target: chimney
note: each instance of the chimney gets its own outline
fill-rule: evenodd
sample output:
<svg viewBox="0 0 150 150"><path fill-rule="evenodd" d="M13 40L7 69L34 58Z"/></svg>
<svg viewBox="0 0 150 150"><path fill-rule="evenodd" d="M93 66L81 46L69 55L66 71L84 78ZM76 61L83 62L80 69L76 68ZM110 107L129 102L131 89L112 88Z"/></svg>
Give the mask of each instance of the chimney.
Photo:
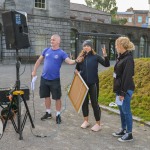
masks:
<svg viewBox="0 0 150 150"><path fill-rule="evenodd" d="M128 8L126 12L133 12L133 8L131 7L129 8Z"/></svg>

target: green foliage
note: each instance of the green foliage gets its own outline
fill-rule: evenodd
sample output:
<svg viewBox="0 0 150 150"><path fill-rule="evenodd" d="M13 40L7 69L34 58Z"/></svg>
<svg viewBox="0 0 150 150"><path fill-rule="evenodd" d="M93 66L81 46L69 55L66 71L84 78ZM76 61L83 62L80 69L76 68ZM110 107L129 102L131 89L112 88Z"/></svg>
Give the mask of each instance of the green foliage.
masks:
<svg viewBox="0 0 150 150"><path fill-rule="evenodd" d="M127 21L127 19L125 18L118 19L116 18L118 7L116 7L116 0L85 0L85 1L87 5L88 6L96 9L99 10L106 12L111 14L112 20L112 24L124 25Z"/></svg>
<svg viewBox="0 0 150 150"><path fill-rule="evenodd" d="M96 9L99 10L110 13L116 6L116 0L85 0L85 1L87 5L88 6Z"/></svg>
<svg viewBox="0 0 150 150"><path fill-rule="evenodd" d="M115 18L117 14L118 7L114 7L114 8L110 10L110 15L111 13L112 18Z"/></svg>
<svg viewBox="0 0 150 150"><path fill-rule="evenodd" d="M123 25L127 23L127 19L125 18L118 19L114 17L112 17L112 24L114 24Z"/></svg>
<svg viewBox="0 0 150 150"><path fill-rule="evenodd" d="M138 58L140 59L135 59L135 76L134 74L135 89L131 102L131 106L133 114L134 115L139 117L144 120L149 121L150 121L150 58ZM100 82L100 91L99 102L104 105L108 106L109 103L113 101L115 101L115 92L114 94L112 90L113 88L113 76L112 78L113 71L113 67L112 67L107 70L99 74Z"/></svg>

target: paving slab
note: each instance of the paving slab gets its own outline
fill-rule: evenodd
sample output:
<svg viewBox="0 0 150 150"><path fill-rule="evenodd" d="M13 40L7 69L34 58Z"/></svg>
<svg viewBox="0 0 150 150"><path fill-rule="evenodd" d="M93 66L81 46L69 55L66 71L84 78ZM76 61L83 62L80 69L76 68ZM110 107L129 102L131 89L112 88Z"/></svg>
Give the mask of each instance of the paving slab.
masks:
<svg viewBox="0 0 150 150"><path fill-rule="evenodd" d="M120 128L120 120L119 115L103 109L102 114L101 122L103 123L102 130L98 132L91 131L91 127L93 126L95 122L92 109L89 103L90 111L90 116L89 118L91 125L88 129L81 129L80 126L83 121L82 113L76 113L70 101L67 96L66 88L71 82L73 78L74 70L75 66L71 65L63 64L61 70L62 97L62 124L56 126L55 119L55 104L52 100L52 112L53 118L49 120L43 121L40 120L41 116L45 113L44 100L39 98L39 85L40 77L42 69L42 64L37 72L38 78L36 82L36 86L34 94L31 92L29 101L27 101L29 108L31 114L35 125L35 129L32 129L29 119L27 119L23 133L23 140L19 140L19 135L15 131L11 122L8 121L4 134L0 142L0 150L121 150L150 150L150 127L144 125L139 122L133 122L133 131L134 141L132 142L122 143L118 142L116 138L112 136L112 133ZM0 88L10 87L14 85L16 80L16 69L14 64L10 65L5 64L0 64ZM30 87L31 77L31 72L34 65L26 65L25 72L23 73L25 65L21 65L20 74L24 73L20 76L21 86L26 86ZM22 116L24 115L25 109L23 103L21 103L22 109ZM99 72L105 69L104 67L99 67ZM42 137L37 137L36 135L40 136Z"/></svg>

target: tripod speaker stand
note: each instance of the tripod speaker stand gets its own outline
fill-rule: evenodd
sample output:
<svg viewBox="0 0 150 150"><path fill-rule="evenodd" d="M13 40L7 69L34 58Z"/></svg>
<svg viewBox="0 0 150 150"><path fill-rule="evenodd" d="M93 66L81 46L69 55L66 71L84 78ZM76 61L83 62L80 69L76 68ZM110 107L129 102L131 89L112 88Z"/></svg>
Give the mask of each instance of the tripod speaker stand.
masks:
<svg viewBox="0 0 150 150"><path fill-rule="evenodd" d="M22 134L26 121L26 120L29 115L29 119L31 123L33 129L34 128L35 128L28 106L26 101L24 97L24 91L20 90L20 74L19 76L20 63L18 54L18 50L16 48L16 87L14 93L13 91L13 96L12 100L11 100L8 108L8 112L4 122L3 128L3 132L4 132L7 124L8 119L10 119L13 125L15 130L19 135L19 139L22 140L23 138ZM11 118L12 108L13 104L15 100L17 101L17 105L15 106L17 106L16 110L17 118L17 126L13 118L12 116ZM21 101L23 101L26 109L26 112L22 121L21 116Z"/></svg>

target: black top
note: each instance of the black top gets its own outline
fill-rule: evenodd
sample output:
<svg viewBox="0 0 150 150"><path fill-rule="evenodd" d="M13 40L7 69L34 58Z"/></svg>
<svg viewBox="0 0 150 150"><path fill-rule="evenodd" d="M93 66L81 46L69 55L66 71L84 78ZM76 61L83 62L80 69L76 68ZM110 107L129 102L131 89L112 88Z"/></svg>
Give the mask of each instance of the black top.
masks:
<svg viewBox="0 0 150 150"><path fill-rule="evenodd" d="M100 56L96 54L94 56L90 51L85 57L83 62L82 63L78 63L76 67L77 70L81 72L80 73L82 77L87 84L91 84L99 82L98 81L98 63L102 64L103 66L108 67L110 66L110 63L108 57L104 57L104 59Z"/></svg>
<svg viewBox="0 0 150 150"><path fill-rule="evenodd" d="M125 53L121 54L118 58L116 63L114 67L114 72L116 75L116 77L114 77L114 82L113 91L118 94L122 96L126 96L125 95L128 89L129 90L133 90L135 89L134 80L133 82L134 70L134 62L133 57L131 52L127 51Z"/></svg>

